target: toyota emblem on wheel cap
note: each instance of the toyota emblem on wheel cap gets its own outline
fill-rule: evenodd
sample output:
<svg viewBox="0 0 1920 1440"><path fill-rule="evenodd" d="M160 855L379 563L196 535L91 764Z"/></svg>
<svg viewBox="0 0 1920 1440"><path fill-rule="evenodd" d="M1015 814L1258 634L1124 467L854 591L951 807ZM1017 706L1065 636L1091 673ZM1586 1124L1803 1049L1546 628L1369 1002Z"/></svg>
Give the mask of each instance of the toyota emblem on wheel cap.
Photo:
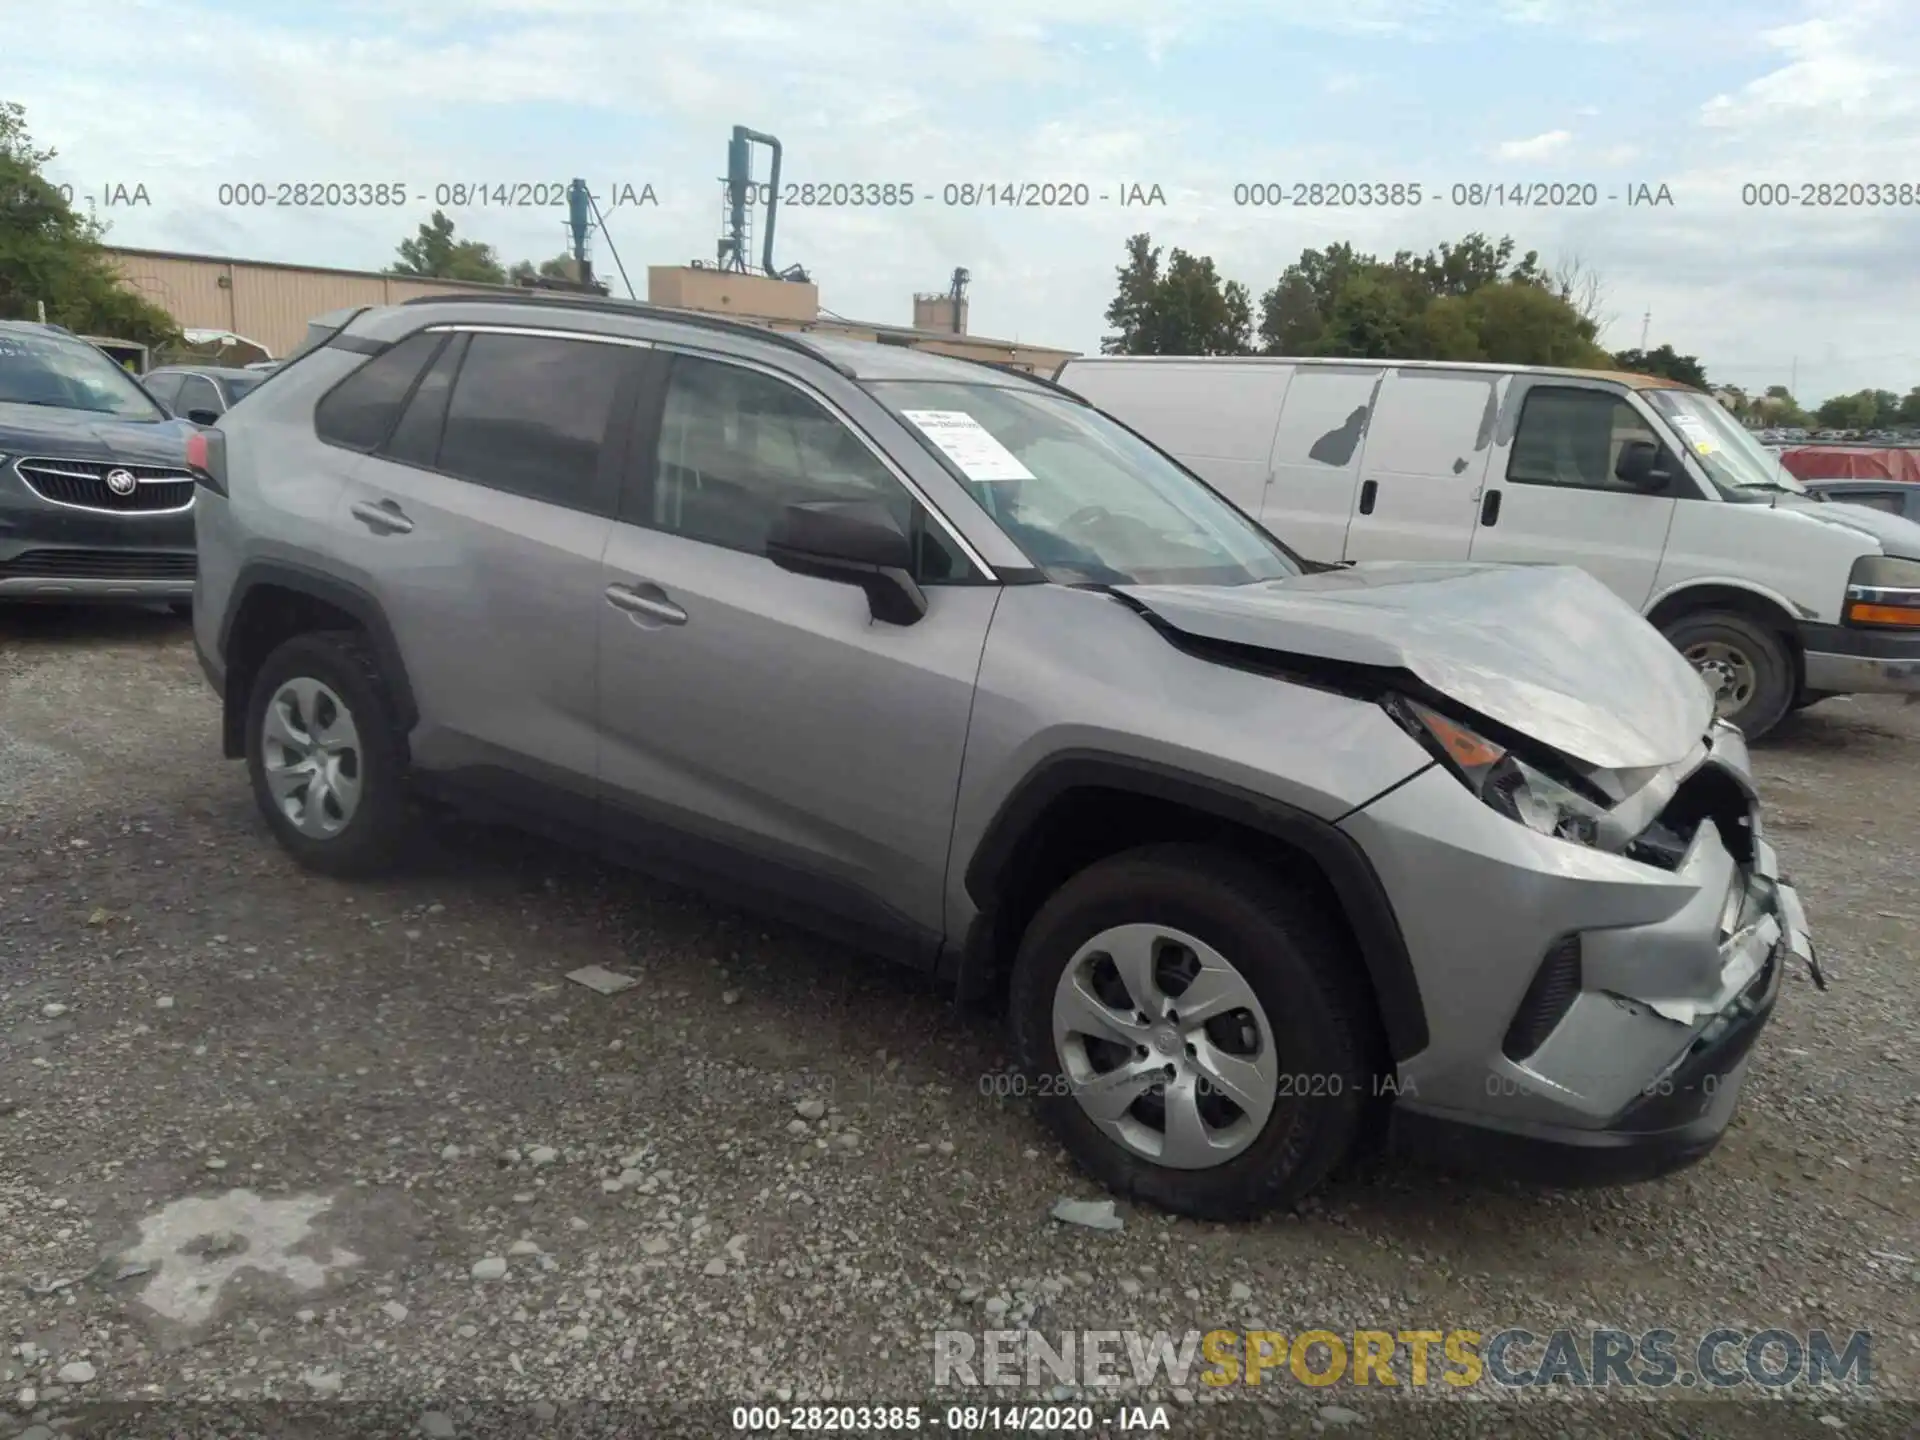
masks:
<svg viewBox="0 0 1920 1440"><path fill-rule="evenodd" d="M123 469L112 469L105 475L105 483L113 494L124 497L132 494L137 486L137 479L130 471Z"/></svg>

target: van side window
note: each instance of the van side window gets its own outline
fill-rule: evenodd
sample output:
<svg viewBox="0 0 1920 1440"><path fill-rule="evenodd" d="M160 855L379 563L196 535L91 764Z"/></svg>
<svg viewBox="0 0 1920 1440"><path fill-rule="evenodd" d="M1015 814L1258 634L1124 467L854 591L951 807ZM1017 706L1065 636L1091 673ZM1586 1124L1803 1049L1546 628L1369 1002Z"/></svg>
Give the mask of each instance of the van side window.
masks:
<svg viewBox="0 0 1920 1440"><path fill-rule="evenodd" d="M1542 386L1531 389L1525 399L1510 454L1506 478L1511 482L1635 493L1615 477L1615 470L1623 445L1636 440L1659 444L1661 439L1623 398L1603 391Z"/></svg>

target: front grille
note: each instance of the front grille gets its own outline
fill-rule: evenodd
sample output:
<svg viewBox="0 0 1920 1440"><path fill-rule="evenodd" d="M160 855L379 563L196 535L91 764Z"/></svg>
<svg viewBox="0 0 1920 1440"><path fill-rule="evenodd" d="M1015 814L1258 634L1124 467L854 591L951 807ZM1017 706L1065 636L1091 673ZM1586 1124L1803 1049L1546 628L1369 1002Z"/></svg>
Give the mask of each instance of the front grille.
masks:
<svg viewBox="0 0 1920 1440"><path fill-rule="evenodd" d="M19 460L15 468L29 489L43 498L59 504L113 513L152 513L184 509L192 502L194 482L188 471L170 467L34 457ZM117 471L131 475L135 483L128 494L115 493L106 478Z"/></svg>
<svg viewBox="0 0 1920 1440"><path fill-rule="evenodd" d="M195 554L110 550L68 549L38 549L25 552L0 566L0 577L59 579L190 580L196 576Z"/></svg>
<svg viewBox="0 0 1920 1440"><path fill-rule="evenodd" d="M1570 935L1558 941L1549 950L1521 1002L1504 1038L1502 1049L1508 1059L1519 1062L1533 1055L1565 1016L1580 992L1582 984L1581 942L1578 935Z"/></svg>
<svg viewBox="0 0 1920 1440"><path fill-rule="evenodd" d="M1723 845L1739 866L1751 866L1754 853L1750 798L1730 771L1711 759L1687 776L1653 823L1627 846L1628 857L1669 870L1677 869L1701 824L1710 823L1716 827Z"/></svg>

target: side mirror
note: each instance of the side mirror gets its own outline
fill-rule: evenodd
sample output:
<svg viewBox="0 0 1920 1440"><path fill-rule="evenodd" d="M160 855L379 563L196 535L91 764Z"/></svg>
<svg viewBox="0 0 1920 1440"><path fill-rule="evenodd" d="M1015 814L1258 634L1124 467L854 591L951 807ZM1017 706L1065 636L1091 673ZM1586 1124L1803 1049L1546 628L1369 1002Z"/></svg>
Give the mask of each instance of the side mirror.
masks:
<svg viewBox="0 0 1920 1440"><path fill-rule="evenodd" d="M210 427L217 423L219 416L217 412L207 409L189 409L184 416L193 424Z"/></svg>
<svg viewBox="0 0 1920 1440"><path fill-rule="evenodd" d="M1633 489L1646 493L1657 493L1666 489L1673 479L1672 462L1662 446L1652 441L1632 440L1624 443L1614 472L1618 479Z"/></svg>
<svg viewBox="0 0 1920 1440"><path fill-rule="evenodd" d="M912 541L886 506L873 501L827 501L789 505L772 524L764 551L774 564L793 573L859 586L866 594L873 618L893 625L913 625L925 615L929 606L925 594L913 578L914 554Z"/></svg>

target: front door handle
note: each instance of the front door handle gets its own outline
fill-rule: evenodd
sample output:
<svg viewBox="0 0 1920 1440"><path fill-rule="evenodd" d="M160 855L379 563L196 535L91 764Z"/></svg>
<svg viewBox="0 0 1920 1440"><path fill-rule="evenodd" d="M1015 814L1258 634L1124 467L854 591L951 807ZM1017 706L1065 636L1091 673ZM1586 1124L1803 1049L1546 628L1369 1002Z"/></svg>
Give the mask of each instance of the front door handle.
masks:
<svg viewBox="0 0 1920 1440"><path fill-rule="evenodd" d="M1369 479L1363 483L1360 493L1358 510L1361 515L1370 515L1374 509L1379 486L1376 481Z"/></svg>
<svg viewBox="0 0 1920 1440"><path fill-rule="evenodd" d="M413 529L413 523L401 510L397 503L391 500L384 500L377 503L363 501L352 504L349 513L378 533L410 533Z"/></svg>
<svg viewBox="0 0 1920 1440"><path fill-rule="evenodd" d="M608 586L605 593L609 603L630 614L664 624L675 625L685 624L688 618L685 610L671 601L660 587L649 582L637 582L633 585L616 583Z"/></svg>
<svg viewBox="0 0 1920 1440"><path fill-rule="evenodd" d="M1481 524L1486 527L1496 525L1499 516L1501 499L1501 491L1492 488L1486 494L1481 505Z"/></svg>

